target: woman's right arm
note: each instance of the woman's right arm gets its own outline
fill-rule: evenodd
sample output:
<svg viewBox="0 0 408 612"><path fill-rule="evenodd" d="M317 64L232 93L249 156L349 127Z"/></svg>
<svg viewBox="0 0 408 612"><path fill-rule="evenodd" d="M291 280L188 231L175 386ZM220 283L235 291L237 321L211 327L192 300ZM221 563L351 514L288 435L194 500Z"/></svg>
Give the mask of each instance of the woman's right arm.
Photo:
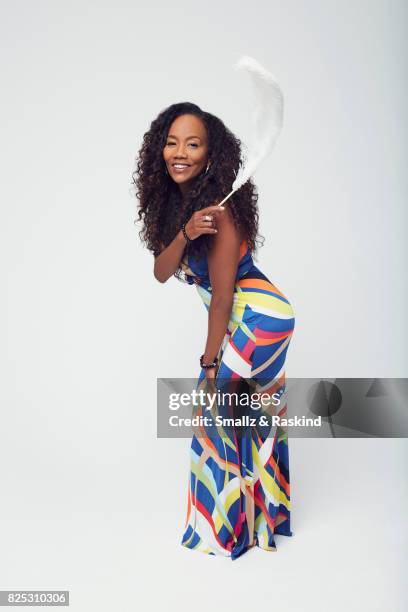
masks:
<svg viewBox="0 0 408 612"><path fill-rule="evenodd" d="M179 266L186 244L186 240L181 229L170 244L165 248L161 252L155 259L154 268L154 275L157 280L162 283L166 282L176 271Z"/></svg>
<svg viewBox="0 0 408 612"><path fill-rule="evenodd" d="M159 282L164 283L175 273L179 266L186 244L186 240L182 231L180 229L172 242L165 248L161 252L155 259L154 268L154 276ZM216 205L212 205L194 213L184 227L188 236L192 241L202 234L213 234L218 231L214 226L216 217L224 212L225 207ZM204 221L203 216L208 214L213 219L210 221Z"/></svg>

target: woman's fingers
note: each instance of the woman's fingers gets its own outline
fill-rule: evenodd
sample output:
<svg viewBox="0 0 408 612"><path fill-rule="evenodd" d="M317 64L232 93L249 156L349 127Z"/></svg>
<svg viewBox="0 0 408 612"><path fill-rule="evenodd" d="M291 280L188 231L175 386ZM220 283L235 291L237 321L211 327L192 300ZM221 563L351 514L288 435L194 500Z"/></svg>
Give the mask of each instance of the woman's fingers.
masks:
<svg viewBox="0 0 408 612"><path fill-rule="evenodd" d="M215 224L214 215L207 214L203 214L203 211L199 211L199 215L196 221L196 229L201 233L215 233Z"/></svg>
<svg viewBox="0 0 408 612"><path fill-rule="evenodd" d="M213 227L208 227L210 226L205 227L202 226L196 229L200 233L216 233L217 231L217 229Z"/></svg>
<svg viewBox="0 0 408 612"><path fill-rule="evenodd" d="M205 215L200 215L198 218L199 222L204 223L206 223L213 222L214 218L214 215L204 214Z"/></svg>
<svg viewBox="0 0 408 612"><path fill-rule="evenodd" d="M199 212L205 215L208 214L221 214L225 211L225 207L223 206L212 205L210 206L200 210Z"/></svg>
<svg viewBox="0 0 408 612"><path fill-rule="evenodd" d="M215 227L215 221L212 217L209 217L202 219L198 222L198 226L202 228Z"/></svg>
<svg viewBox="0 0 408 612"><path fill-rule="evenodd" d="M216 205L212 205L200 210L195 212L193 218L194 233L201 234L213 234L217 233L216 224L216 220L218 216L224 212L225 208Z"/></svg>

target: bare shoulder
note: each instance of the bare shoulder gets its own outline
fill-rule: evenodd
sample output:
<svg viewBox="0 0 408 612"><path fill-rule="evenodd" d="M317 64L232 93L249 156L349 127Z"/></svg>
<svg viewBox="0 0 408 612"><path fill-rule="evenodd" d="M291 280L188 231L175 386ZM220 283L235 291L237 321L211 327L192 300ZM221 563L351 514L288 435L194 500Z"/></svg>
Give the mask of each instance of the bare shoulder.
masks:
<svg viewBox="0 0 408 612"><path fill-rule="evenodd" d="M225 212L217 217L216 226L220 234L237 240L241 243L243 239L243 235L244 233L242 228L238 228L230 208L226 202L225 208Z"/></svg>

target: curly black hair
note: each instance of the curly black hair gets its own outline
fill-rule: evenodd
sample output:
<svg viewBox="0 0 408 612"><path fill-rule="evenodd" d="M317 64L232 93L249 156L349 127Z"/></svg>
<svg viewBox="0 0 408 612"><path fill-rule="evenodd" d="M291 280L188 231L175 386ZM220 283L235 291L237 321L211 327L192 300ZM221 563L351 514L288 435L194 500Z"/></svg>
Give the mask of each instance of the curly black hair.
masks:
<svg viewBox="0 0 408 612"><path fill-rule="evenodd" d="M142 221L143 226L138 235L155 257L175 238L183 223L188 221L192 214L196 211L219 202L231 191L231 187L239 168L243 163L241 151L241 142L224 124L219 118L212 114L204 111L194 103L180 102L165 108L152 122L148 131L144 134L142 144L136 162L136 168L132 174L132 183L135 187L135 194L139 202L138 218L135 223ZM179 187L167 173L163 153L169 129L174 119L185 114L192 114L203 120L208 136L208 156L211 161L209 170L195 177L194 182L184 202ZM249 178L224 204L229 207L235 224L243 239L247 240L248 245L254 257L257 250L259 217L257 204L258 196L255 186ZM186 246L189 253L196 255L208 252L215 235L202 234ZM182 281L180 266L174 275Z"/></svg>

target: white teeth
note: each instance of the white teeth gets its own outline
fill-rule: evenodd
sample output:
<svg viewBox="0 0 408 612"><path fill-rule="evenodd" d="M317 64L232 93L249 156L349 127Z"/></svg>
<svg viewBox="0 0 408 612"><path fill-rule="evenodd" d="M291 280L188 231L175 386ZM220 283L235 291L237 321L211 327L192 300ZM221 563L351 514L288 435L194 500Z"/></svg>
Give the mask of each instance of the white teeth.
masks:
<svg viewBox="0 0 408 612"><path fill-rule="evenodd" d="M174 167L180 169L182 169L188 167L188 165L174 164Z"/></svg>

